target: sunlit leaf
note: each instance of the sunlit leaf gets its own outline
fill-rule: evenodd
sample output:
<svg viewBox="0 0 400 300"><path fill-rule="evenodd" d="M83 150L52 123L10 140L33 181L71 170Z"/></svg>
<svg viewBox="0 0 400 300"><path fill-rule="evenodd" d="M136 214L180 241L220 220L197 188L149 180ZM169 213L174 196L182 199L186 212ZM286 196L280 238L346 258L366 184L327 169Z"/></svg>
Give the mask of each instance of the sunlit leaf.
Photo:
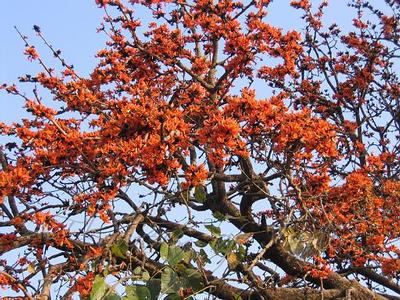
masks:
<svg viewBox="0 0 400 300"><path fill-rule="evenodd" d="M30 263L27 268L27 271L30 273L34 273L35 272L35 268L34 264Z"/></svg>
<svg viewBox="0 0 400 300"><path fill-rule="evenodd" d="M234 240L239 244L244 244L248 242L250 238L252 238L254 234L252 233L242 233L244 234L240 234L236 236L235 236Z"/></svg>
<svg viewBox="0 0 400 300"><path fill-rule="evenodd" d="M165 242L161 244L160 249L160 254L161 258L166 259L167 259L168 255L168 251L169 247L167 243L166 244Z"/></svg>
<svg viewBox="0 0 400 300"><path fill-rule="evenodd" d="M232 251L231 251L227 253L227 259L228 267L232 270L236 269L240 262L236 253Z"/></svg>
<svg viewBox="0 0 400 300"><path fill-rule="evenodd" d="M150 274L146 271L145 270L142 274L142 279L143 281L147 281L151 278Z"/></svg>
<svg viewBox="0 0 400 300"><path fill-rule="evenodd" d="M213 225L205 225L205 227L213 236L220 237L221 233L221 228L219 227L217 227Z"/></svg>
<svg viewBox="0 0 400 300"><path fill-rule="evenodd" d="M105 295L108 289L108 286L105 281L104 278L98 275L96 275L96 276L93 283L92 289L90 295L90 300L101 300Z"/></svg>
<svg viewBox="0 0 400 300"><path fill-rule="evenodd" d="M133 273L135 275L140 275L142 272L142 267L138 266L139 267L134 268Z"/></svg>
<svg viewBox="0 0 400 300"><path fill-rule="evenodd" d="M286 237L287 237L291 235L297 234L297 232L295 228L293 227L286 227L281 230L281 231L285 238Z"/></svg>

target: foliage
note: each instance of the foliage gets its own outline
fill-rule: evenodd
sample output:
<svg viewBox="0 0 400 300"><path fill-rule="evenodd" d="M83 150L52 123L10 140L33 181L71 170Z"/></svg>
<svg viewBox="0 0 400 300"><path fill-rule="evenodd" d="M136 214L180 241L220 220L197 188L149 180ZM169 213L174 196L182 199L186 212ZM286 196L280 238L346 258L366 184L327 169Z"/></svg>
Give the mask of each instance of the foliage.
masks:
<svg viewBox="0 0 400 300"><path fill-rule="evenodd" d="M48 67L44 59L22 34L28 59L41 65L44 72L21 77L19 81L35 85L30 95L15 85L2 85L4 91L23 98L30 117L13 124L0 123L0 134L8 141L1 146L0 197L0 255L0 285L27 299L47 299L59 292L65 300L77 293L84 299L194 299L197 295L206 294L222 299L374 299L384 299L388 289L400 294L400 250L398 244L400 225L400 85L398 76L400 41L400 9L397 1L387 0L379 7L363 0L352 1L350 7L356 12L350 31L335 24L324 24L325 1L313 6L308 0L292 1L288 16L301 12L305 29L285 31L267 22L267 13L275 13L269 0L237 1L170 1L144 1L96 0L97 5L105 10L105 22L98 30L110 36L106 47L97 54L99 62L88 77L81 77L46 40L38 26L33 29L60 62L61 71ZM137 11L151 12L153 19L147 24Z"/></svg>

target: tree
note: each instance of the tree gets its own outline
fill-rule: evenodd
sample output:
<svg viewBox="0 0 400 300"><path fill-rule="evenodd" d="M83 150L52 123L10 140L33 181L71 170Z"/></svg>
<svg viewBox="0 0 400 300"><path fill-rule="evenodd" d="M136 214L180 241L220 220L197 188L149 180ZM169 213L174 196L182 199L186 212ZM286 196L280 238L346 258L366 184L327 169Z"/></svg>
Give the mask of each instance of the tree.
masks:
<svg viewBox="0 0 400 300"><path fill-rule="evenodd" d="M334 24L323 25L325 1L314 7L308 0L291 1L292 13L299 10L303 16L304 29L284 32L265 21L271 5L269 0L235 1L184 1L131 0L129 4L118 0L96 0L105 11L105 23L99 30L110 36L107 46L98 53L99 63L87 78L81 77L46 40L38 26L33 29L60 62L61 71L50 68L22 33L28 58L44 67L42 73L20 77L20 82L35 84L29 96L14 85L2 85L6 92L24 98L30 117L12 125L0 123L0 133L10 141L1 147L0 196L1 201L0 268L0 285L25 299L69 299L75 293L90 299L152 299L165 295L169 299L200 298L207 294L219 299L400 299L393 294L400 293L400 251L398 241L400 229L400 86L398 77L400 48L400 8L397 1L385 0L378 8L363 0L352 1L350 6L356 11L352 30L347 31ZM135 11L140 6L152 11L153 22L142 25Z"/></svg>

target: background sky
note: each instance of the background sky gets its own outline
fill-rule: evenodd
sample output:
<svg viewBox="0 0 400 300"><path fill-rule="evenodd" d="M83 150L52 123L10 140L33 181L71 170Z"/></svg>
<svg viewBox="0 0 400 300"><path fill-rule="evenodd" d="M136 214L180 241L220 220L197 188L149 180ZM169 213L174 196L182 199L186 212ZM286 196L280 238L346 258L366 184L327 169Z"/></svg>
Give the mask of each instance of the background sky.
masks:
<svg viewBox="0 0 400 300"><path fill-rule="evenodd" d="M33 25L39 25L43 34L55 49L62 49L62 55L69 64L73 64L80 75L87 75L95 65L96 61L94 54L103 47L106 38L103 33L96 33L96 29L102 21L103 10L97 7L94 0L38 0L34 1L18 0L13 0L4 5L0 11L0 35L1 39L0 54L0 84L7 83L17 83L17 77L27 74L33 75L42 70L37 62L29 63L23 54L25 48L23 42L14 28L15 25L25 35L29 37L29 42L34 45L49 66L59 66L58 61L54 59L47 49L32 30ZM269 19L274 25L278 25L286 29L292 29L301 26L299 15L294 9L287 10L290 0L275 0L272 4ZM18 120L22 117L27 115L24 110L22 99L8 95L4 92L0 92L0 121L7 123ZM352 17L351 10L343 9L345 0L333 0L328 12L328 22L350 23ZM28 91L29 85L19 85ZM148 17L141 14L141 18ZM320 3L315 0L313 2Z"/></svg>
<svg viewBox="0 0 400 300"><path fill-rule="evenodd" d="M105 39L105 34L96 34L96 29L102 20L103 11L97 7L94 0L40 0L36 1L14 0L1 7L0 14L0 35L1 39L0 52L0 84L17 82L17 77L26 74L35 74L42 69L36 62L28 62L23 53L25 48L24 43L14 28L15 25L25 35L29 37L29 42L35 45L39 53L44 55L49 66L55 65L59 66L58 62L49 55L49 50L45 48L32 29L34 24L40 26L45 37L56 49L61 49L63 56L69 64L73 64L80 74L87 74L95 66L96 60L94 56L97 50L101 49ZM5 122L15 121L26 114L24 112L22 99L8 95L0 91L0 121Z"/></svg>

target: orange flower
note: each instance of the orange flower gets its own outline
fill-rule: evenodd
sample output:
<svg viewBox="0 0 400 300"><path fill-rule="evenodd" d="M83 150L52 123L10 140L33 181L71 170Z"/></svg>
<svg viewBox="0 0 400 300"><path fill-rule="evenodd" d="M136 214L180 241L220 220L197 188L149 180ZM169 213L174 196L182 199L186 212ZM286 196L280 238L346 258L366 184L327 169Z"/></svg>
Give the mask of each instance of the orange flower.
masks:
<svg viewBox="0 0 400 300"><path fill-rule="evenodd" d="M28 59L31 61L35 60L39 58L39 56L34 46L29 46L25 49L24 54L28 56Z"/></svg>
<svg viewBox="0 0 400 300"><path fill-rule="evenodd" d="M88 272L86 276L82 276L77 278L74 286L74 290L78 292L79 292L81 298L84 298L90 294L95 276L96 275L92 272Z"/></svg>
<svg viewBox="0 0 400 300"><path fill-rule="evenodd" d="M186 189L186 188L198 186L204 184L204 182L207 178L208 176L208 172L203 164L199 165L193 165L189 166L185 173L185 177L186 181L183 185L183 188Z"/></svg>

